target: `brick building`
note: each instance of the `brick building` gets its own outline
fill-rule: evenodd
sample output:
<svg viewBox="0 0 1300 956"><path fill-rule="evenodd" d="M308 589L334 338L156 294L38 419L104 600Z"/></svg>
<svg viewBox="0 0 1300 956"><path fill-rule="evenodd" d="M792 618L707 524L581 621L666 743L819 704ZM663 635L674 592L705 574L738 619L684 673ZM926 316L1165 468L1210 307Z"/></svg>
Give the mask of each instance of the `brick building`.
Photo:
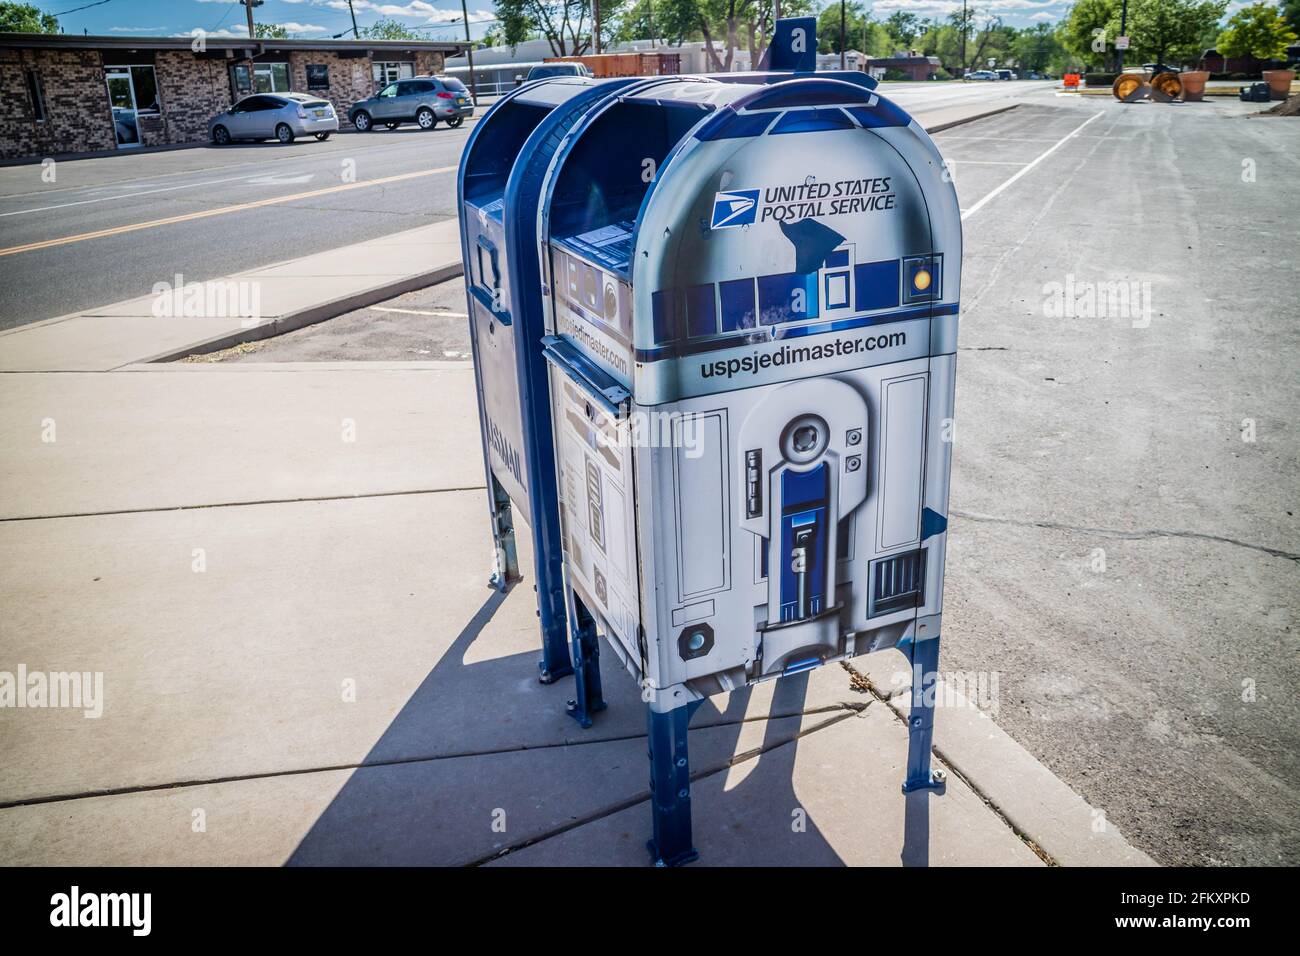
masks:
<svg viewBox="0 0 1300 956"><path fill-rule="evenodd" d="M18 34L0 34L0 159L6 159L206 141L208 120L250 92L309 92L331 101L345 124L348 106L397 79L442 72L445 57L463 53L466 43L442 41L260 40L206 37L201 45L189 37L156 38Z"/></svg>

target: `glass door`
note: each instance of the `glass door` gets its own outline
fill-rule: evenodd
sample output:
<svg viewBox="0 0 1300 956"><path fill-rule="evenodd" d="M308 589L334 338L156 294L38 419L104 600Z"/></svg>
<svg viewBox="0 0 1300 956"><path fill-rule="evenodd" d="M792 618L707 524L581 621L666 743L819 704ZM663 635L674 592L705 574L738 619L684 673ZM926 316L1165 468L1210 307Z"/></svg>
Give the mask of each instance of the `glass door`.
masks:
<svg viewBox="0 0 1300 956"><path fill-rule="evenodd" d="M136 100L130 73L126 68L119 70L108 70L105 75L117 144L119 148L132 148L140 145Z"/></svg>

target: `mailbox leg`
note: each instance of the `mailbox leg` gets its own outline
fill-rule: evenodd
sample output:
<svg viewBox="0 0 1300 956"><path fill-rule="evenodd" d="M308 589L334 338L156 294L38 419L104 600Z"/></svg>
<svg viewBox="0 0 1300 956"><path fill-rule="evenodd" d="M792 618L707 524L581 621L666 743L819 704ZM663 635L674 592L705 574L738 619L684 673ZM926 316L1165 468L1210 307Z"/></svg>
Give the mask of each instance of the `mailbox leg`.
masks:
<svg viewBox="0 0 1300 956"><path fill-rule="evenodd" d="M508 590L509 586L520 578L511 505L508 494L488 471L490 515L495 554L493 571L489 579L489 585L501 592Z"/></svg>
<svg viewBox="0 0 1300 956"><path fill-rule="evenodd" d="M695 701L660 713L652 703L648 709L648 742L651 771L650 783L653 824L653 836L647 845L655 866L675 866L687 864L697 859L699 854L693 845L690 800L690 772L688 750L688 729L691 718L703 701Z"/></svg>
<svg viewBox="0 0 1300 956"><path fill-rule="evenodd" d="M573 671L575 679L575 697L567 702L567 711L585 729L592 725L592 715L605 709L607 705L603 699L599 667L599 642L594 619L579 597L570 591L568 595L572 635L571 642Z"/></svg>
<svg viewBox="0 0 1300 956"><path fill-rule="evenodd" d="M912 693L909 720L909 749L907 763L907 775L902 787L904 792L926 789L942 790L947 776L942 770L931 771L931 759L934 719L934 699L940 638L936 637L913 643L910 648L912 668Z"/></svg>

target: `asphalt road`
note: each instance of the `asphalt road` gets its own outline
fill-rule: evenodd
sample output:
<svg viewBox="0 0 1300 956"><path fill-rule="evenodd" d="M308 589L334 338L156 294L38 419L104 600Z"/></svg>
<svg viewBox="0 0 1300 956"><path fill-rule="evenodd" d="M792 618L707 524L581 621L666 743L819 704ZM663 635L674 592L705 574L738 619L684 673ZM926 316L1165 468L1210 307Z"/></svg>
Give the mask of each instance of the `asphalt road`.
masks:
<svg viewBox="0 0 1300 956"><path fill-rule="evenodd" d="M966 222L950 544L941 671L997 675L996 721L1152 857L1169 865L1300 865L1300 519L1296 296L1300 275L1295 223L1300 210L1299 120L1244 118L1254 107L1230 101L1181 106L1057 97L935 135L952 167ZM214 359L240 361L455 359L467 348L462 285L455 281ZM1127 307L1088 306L1087 290L1134 282ZM1079 298L1068 314L1056 292L1069 283Z"/></svg>
<svg viewBox="0 0 1300 956"><path fill-rule="evenodd" d="M411 127L365 134L339 134L323 144L308 138L287 146L270 143L127 154L55 163L53 183L41 164L0 167L0 329L144 295L159 281L200 281L373 238L456 216L454 171L473 121L457 131L440 128L427 134ZM934 109L976 101L996 105L1047 96L1048 83L890 83L886 93L911 110Z"/></svg>

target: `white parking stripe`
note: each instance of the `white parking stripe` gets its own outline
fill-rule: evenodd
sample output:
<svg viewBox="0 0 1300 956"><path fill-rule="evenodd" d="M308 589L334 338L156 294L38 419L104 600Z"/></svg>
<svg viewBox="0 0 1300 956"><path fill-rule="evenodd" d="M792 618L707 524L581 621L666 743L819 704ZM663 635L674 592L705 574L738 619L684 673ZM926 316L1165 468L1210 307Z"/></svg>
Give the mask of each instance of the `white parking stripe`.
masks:
<svg viewBox="0 0 1300 956"><path fill-rule="evenodd" d="M967 210L960 214L963 221L974 214L1071 139L1075 137L1080 131L1104 113L1098 111L1013 175L982 198Z"/></svg>
<svg viewBox="0 0 1300 956"><path fill-rule="evenodd" d="M41 207L37 207L0 213L0 218L59 209L114 200L130 199L135 197L164 192L246 180L254 178L253 176L240 176L221 179L182 184L154 189L119 193L114 195Z"/></svg>
<svg viewBox="0 0 1300 956"><path fill-rule="evenodd" d="M468 314L449 310L425 310L407 309L387 307L370 306L370 310L379 312L439 317L468 318Z"/></svg>

